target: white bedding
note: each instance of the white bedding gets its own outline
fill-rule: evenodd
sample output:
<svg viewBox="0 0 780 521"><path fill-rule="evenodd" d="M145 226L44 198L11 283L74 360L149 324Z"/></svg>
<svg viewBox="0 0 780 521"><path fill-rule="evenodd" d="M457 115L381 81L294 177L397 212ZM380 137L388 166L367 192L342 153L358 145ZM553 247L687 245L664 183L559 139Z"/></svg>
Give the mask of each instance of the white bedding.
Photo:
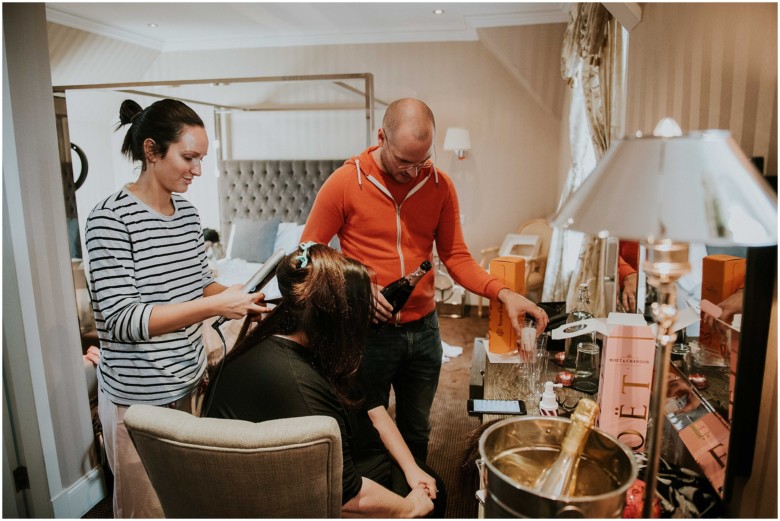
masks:
<svg viewBox="0 0 780 521"><path fill-rule="evenodd" d="M262 263L250 262L240 258L223 258L215 262L213 266L216 272L216 281L226 286L237 284L244 284L261 267ZM305 225L292 222L280 222L275 232L273 251L282 249L288 254L297 248ZM281 297L278 287L277 280L275 276L262 291L268 299ZM232 251L232 232L228 245L228 252Z"/></svg>
<svg viewBox="0 0 780 521"><path fill-rule="evenodd" d="M211 327L216 317L205 320L202 331L204 344L207 350L208 364L211 371L218 366L223 357L225 350L229 351L233 346L244 320L236 320L228 321L220 327L226 342L226 346L222 345L222 340ZM213 263L211 268L215 270L215 278L217 282L226 286L237 284L243 285L262 265L262 263L253 263L240 259L230 259L224 258ZM280 297L276 276L261 290L267 299Z"/></svg>
<svg viewBox="0 0 780 521"><path fill-rule="evenodd" d="M244 284L262 265L262 263L254 263L248 262L242 259L222 259L215 262L216 276L216 281L226 286L230 286L236 284ZM277 298L281 296L278 288L276 276L261 290L267 299Z"/></svg>

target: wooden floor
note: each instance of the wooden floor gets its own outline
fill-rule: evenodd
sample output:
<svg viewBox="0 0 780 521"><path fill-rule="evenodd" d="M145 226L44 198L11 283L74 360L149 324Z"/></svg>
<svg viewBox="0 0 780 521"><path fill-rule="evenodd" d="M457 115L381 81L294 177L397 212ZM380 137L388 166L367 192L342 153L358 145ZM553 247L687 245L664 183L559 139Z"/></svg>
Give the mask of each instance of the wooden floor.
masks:
<svg viewBox="0 0 780 521"><path fill-rule="evenodd" d="M477 518L477 502L474 495L478 485L478 479L473 452L480 426L478 418L468 416L466 410L469 388L469 374L474 338L487 336L487 318L476 318L476 308L471 308L468 316L461 318L440 318L440 331L443 341L451 345L463 347L463 353L443 364L437 392L431 414L432 429L428 463L440 476L445 483L448 495L446 518ZM84 518L113 518L112 501L110 495L85 514ZM468 443L469 435L473 436L472 445Z"/></svg>

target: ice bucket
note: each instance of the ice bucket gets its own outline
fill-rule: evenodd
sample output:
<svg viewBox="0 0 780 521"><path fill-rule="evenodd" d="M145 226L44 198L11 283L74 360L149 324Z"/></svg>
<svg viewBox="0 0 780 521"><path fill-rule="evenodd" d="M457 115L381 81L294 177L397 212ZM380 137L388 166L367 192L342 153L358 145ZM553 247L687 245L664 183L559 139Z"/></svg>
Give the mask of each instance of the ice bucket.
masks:
<svg viewBox="0 0 780 521"><path fill-rule="evenodd" d="M626 491L637 478L637 464L631 451L614 437L598 429L591 430L576 475L577 482L574 494L566 497L545 496L533 490L533 484L545 468L549 466L558 455L561 443L570 423L570 419L555 417L524 417L505 420L492 425L482 434L479 444L482 479L485 489L485 518L525 517L534 518L579 517L584 518L621 517Z"/></svg>

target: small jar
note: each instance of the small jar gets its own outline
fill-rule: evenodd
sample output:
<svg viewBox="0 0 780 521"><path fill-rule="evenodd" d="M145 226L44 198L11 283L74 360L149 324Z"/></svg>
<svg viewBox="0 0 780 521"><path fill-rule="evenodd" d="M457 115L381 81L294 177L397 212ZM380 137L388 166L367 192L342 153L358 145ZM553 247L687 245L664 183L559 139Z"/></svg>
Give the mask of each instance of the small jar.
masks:
<svg viewBox="0 0 780 521"><path fill-rule="evenodd" d="M690 373L692 366L692 354L689 344L679 343L673 345L671 349L670 358L672 364L676 366L683 374L687 375Z"/></svg>

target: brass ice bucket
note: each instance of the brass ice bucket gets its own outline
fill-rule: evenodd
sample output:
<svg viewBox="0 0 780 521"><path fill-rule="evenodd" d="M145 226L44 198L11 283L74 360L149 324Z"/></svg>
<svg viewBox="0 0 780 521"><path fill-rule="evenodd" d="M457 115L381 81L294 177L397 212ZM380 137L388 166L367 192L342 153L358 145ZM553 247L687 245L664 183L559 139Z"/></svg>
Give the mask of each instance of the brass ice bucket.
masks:
<svg viewBox="0 0 780 521"><path fill-rule="evenodd" d="M482 486L485 490L485 517L490 518L525 517L532 518L554 518L561 517L596 518L621 517L626 491L637 478L637 464L631 451L614 437L598 429L591 430L577 473L577 484L573 495L566 497L545 496L534 491L532 486L541 473L556 457L570 422L568 418L548 417L523 417L504 420L489 427L481 436L479 445Z"/></svg>

